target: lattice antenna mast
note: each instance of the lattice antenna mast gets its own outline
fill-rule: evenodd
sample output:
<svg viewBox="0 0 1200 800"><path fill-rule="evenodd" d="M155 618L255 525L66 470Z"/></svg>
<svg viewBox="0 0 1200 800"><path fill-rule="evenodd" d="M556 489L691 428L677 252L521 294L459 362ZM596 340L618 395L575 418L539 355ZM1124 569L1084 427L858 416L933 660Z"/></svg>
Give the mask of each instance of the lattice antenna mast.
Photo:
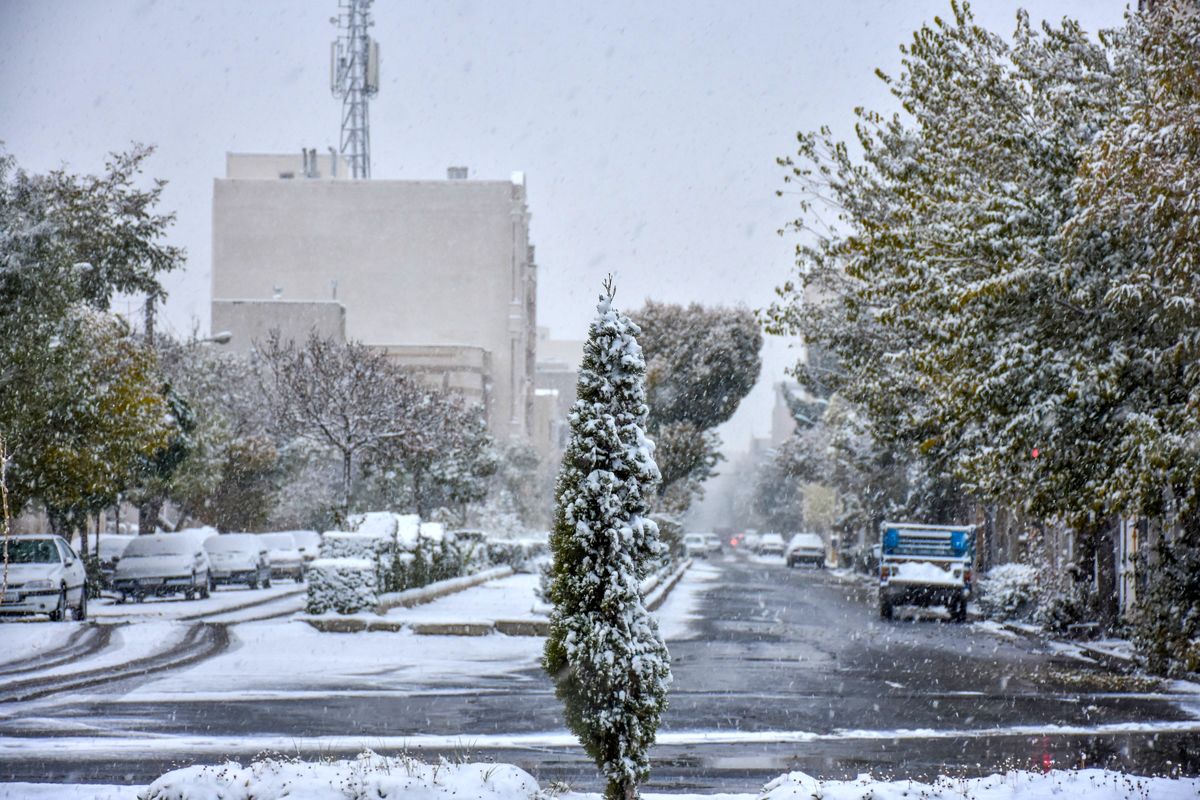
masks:
<svg viewBox="0 0 1200 800"><path fill-rule="evenodd" d="M331 73L331 93L343 100L341 129L340 152L349 164L352 178L370 178L369 98L377 94L379 82L379 44L370 38L369 30L373 25L370 12L371 0L339 0L339 14L333 21L338 27L338 36L332 46Z"/></svg>

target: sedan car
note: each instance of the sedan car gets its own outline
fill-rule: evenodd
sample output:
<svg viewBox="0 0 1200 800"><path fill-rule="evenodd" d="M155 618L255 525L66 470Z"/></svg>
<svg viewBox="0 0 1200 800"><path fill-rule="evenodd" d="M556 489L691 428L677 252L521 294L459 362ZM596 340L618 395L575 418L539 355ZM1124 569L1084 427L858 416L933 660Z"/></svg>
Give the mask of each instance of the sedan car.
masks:
<svg viewBox="0 0 1200 800"><path fill-rule="evenodd" d="M299 583L303 578L304 568L302 554L291 532L281 532L278 533L257 534L258 538L265 544L272 577L277 578L289 577Z"/></svg>
<svg viewBox="0 0 1200 800"><path fill-rule="evenodd" d="M705 533L703 535L710 555L719 555L723 553L723 544L720 537L713 533Z"/></svg>
<svg viewBox="0 0 1200 800"><path fill-rule="evenodd" d="M96 556L99 562L101 575L101 585L103 589L111 589L115 568L128 544L136 537L132 535L125 535L107 534L102 535L97 546Z"/></svg>
<svg viewBox="0 0 1200 800"><path fill-rule="evenodd" d="M763 556L783 556L785 551L785 545L781 534L775 533L765 533L761 537L757 551L758 555Z"/></svg>
<svg viewBox="0 0 1200 800"><path fill-rule="evenodd" d="M708 543L703 534L697 533L688 533L683 538L683 545L686 557L696 557L707 558L710 552Z"/></svg>
<svg viewBox="0 0 1200 800"><path fill-rule="evenodd" d="M320 556L321 538L320 534L314 531L307 530L289 531L292 536L297 546L301 553L303 561L306 565Z"/></svg>
<svg viewBox="0 0 1200 800"><path fill-rule="evenodd" d="M213 586L245 583L250 589L270 588L271 570L265 543L259 535L240 533L211 536L204 542L204 549L209 559Z"/></svg>
<svg viewBox="0 0 1200 800"><path fill-rule="evenodd" d="M826 565L826 552L824 542L818 534L808 533L798 533L793 536L788 544L785 555L786 562L789 567L794 567L800 564L808 563L823 569Z"/></svg>
<svg viewBox="0 0 1200 800"><path fill-rule="evenodd" d="M48 614L52 621L66 621L72 613L76 620L85 620L87 612L86 574L82 561L63 538L53 535L15 535L7 540L5 564L7 571L7 584L3 595L0 599L0 614Z"/></svg>
<svg viewBox="0 0 1200 800"><path fill-rule="evenodd" d="M136 537L126 548L114 571L113 588L118 594L118 602L124 602L132 597L140 602L148 596L165 596L182 593L187 599L207 598L212 587L209 560L202 546L194 537L177 534L155 534Z"/></svg>

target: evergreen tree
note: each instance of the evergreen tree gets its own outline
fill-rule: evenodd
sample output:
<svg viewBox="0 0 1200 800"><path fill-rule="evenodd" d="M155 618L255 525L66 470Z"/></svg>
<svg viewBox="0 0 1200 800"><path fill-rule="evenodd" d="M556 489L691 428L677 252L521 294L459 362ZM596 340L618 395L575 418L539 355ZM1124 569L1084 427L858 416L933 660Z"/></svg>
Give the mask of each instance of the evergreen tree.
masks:
<svg viewBox="0 0 1200 800"><path fill-rule="evenodd" d="M654 444L646 438L645 362L636 338L640 328L612 306L613 288L610 277L600 298L597 317L591 326L578 381L577 401L570 416L571 438L563 459L556 492L556 520L552 535L551 632L545 648L544 667L556 683L557 696L564 702L566 721L608 781L605 796L611 800L637 797L637 785L649 775L648 750L654 740L670 680L669 656L654 621L644 606L639 587L662 549L656 524L647 517L660 475L653 456Z"/></svg>

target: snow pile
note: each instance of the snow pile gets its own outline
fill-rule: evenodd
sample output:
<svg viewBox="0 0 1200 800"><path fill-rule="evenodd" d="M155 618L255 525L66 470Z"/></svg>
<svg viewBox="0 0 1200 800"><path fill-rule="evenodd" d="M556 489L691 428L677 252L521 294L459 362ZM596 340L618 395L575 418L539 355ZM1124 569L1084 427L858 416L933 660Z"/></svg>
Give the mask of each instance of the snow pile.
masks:
<svg viewBox="0 0 1200 800"><path fill-rule="evenodd" d="M1191 800L1200 795L1200 779L1147 778L1098 769L1075 771L1051 771L1046 773L1017 771L980 778L951 778L943 776L928 784L912 780L880 781L864 775L853 781L819 781L799 771L784 775L765 785L758 800L862 800L866 798L873 800L993 800L1059 800L1072 797L1094 800Z"/></svg>
<svg viewBox="0 0 1200 800"><path fill-rule="evenodd" d="M410 548L416 544L420 535L420 530L421 524L419 515L413 514L395 515L396 523L396 538L400 547Z"/></svg>
<svg viewBox="0 0 1200 800"><path fill-rule="evenodd" d="M311 614L320 614L332 611L345 614L374 609L377 604L376 562L372 559L356 558L320 558L313 561L308 568L308 590L307 611Z"/></svg>
<svg viewBox="0 0 1200 800"><path fill-rule="evenodd" d="M373 531L359 531L353 532L331 531L324 534L321 545L321 557L329 559L347 558L377 560L392 550L392 541L390 535L381 535Z"/></svg>
<svg viewBox="0 0 1200 800"><path fill-rule="evenodd" d="M420 538L430 540L434 542L442 542L445 537L445 527L442 523L434 522L423 522L419 524L419 534Z"/></svg>
<svg viewBox="0 0 1200 800"><path fill-rule="evenodd" d="M397 515L391 512L367 512L351 515L347 521L347 526L350 531L377 536L382 538L391 539L395 537L397 530Z"/></svg>
<svg viewBox="0 0 1200 800"><path fill-rule="evenodd" d="M307 800L377 800L381 798L403 798L407 800L441 800L471 798L481 800L531 800L538 795L539 785L529 774L514 766L501 764L451 764L445 761L431 765L406 757L383 757L368 751L352 761L313 763L269 759L255 762L244 768L234 761L218 766L194 766L173 771L160 777L139 795L140 800L278 800L284 798L303 798Z"/></svg>
<svg viewBox="0 0 1200 800"><path fill-rule="evenodd" d="M986 617L999 620L1024 619L1031 615L1036 606L1037 578L1037 569L1030 565L1011 563L996 566L984 576L979 585L980 594L977 602L980 610Z"/></svg>

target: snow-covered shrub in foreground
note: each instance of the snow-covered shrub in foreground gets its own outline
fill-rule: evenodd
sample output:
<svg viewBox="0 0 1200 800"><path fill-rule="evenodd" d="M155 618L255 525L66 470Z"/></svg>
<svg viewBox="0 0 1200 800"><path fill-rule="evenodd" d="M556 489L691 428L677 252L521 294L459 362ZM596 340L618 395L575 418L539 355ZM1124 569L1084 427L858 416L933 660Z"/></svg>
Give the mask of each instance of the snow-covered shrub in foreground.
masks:
<svg viewBox="0 0 1200 800"><path fill-rule="evenodd" d="M309 565L308 574L307 612L313 614L320 614L332 611L345 614L374 609L377 604L376 561L362 558L318 558Z"/></svg>
<svg viewBox="0 0 1200 800"><path fill-rule="evenodd" d="M1011 563L997 566L991 569L979 582L980 595L978 601L979 609L987 618L1003 620L1031 617L1036 605L1038 572L1035 567L1023 564Z"/></svg>
<svg viewBox="0 0 1200 800"><path fill-rule="evenodd" d="M330 531L323 534L320 554L322 558L353 558L373 560L379 560L392 551L394 547L391 538L371 532L356 532Z"/></svg>
<svg viewBox="0 0 1200 800"><path fill-rule="evenodd" d="M1200 790L1200 779L1147 778L1098 769L1074 771L1051 771L1047 773L1018 771L981 778L951 778L942 776L930 783L906 780L883 781L864 776L852 781L819 781L799 771L783 775L764 786L758 800L862 800L866 798L873 800L1001 800L1060 800L1064 798L1086 798L1090 800L1181 800L1194 798Z"/></svg>
<svg viewBox="0 0 1200 800"><path fill-rule="evenodd" d="M368 751L351 761L312 763L269 759L255 762L244 768L234 761L218 766L193 766L169 772L156 780L138 796L143 800L275 800L299 798L306 800L378 800L382 798L402 798L406 800L441 800L473 798L480 800L531 800L539 791L538 784L529 774L514 766L503 764L426 764L408 757L383 757Z"/></svg>

